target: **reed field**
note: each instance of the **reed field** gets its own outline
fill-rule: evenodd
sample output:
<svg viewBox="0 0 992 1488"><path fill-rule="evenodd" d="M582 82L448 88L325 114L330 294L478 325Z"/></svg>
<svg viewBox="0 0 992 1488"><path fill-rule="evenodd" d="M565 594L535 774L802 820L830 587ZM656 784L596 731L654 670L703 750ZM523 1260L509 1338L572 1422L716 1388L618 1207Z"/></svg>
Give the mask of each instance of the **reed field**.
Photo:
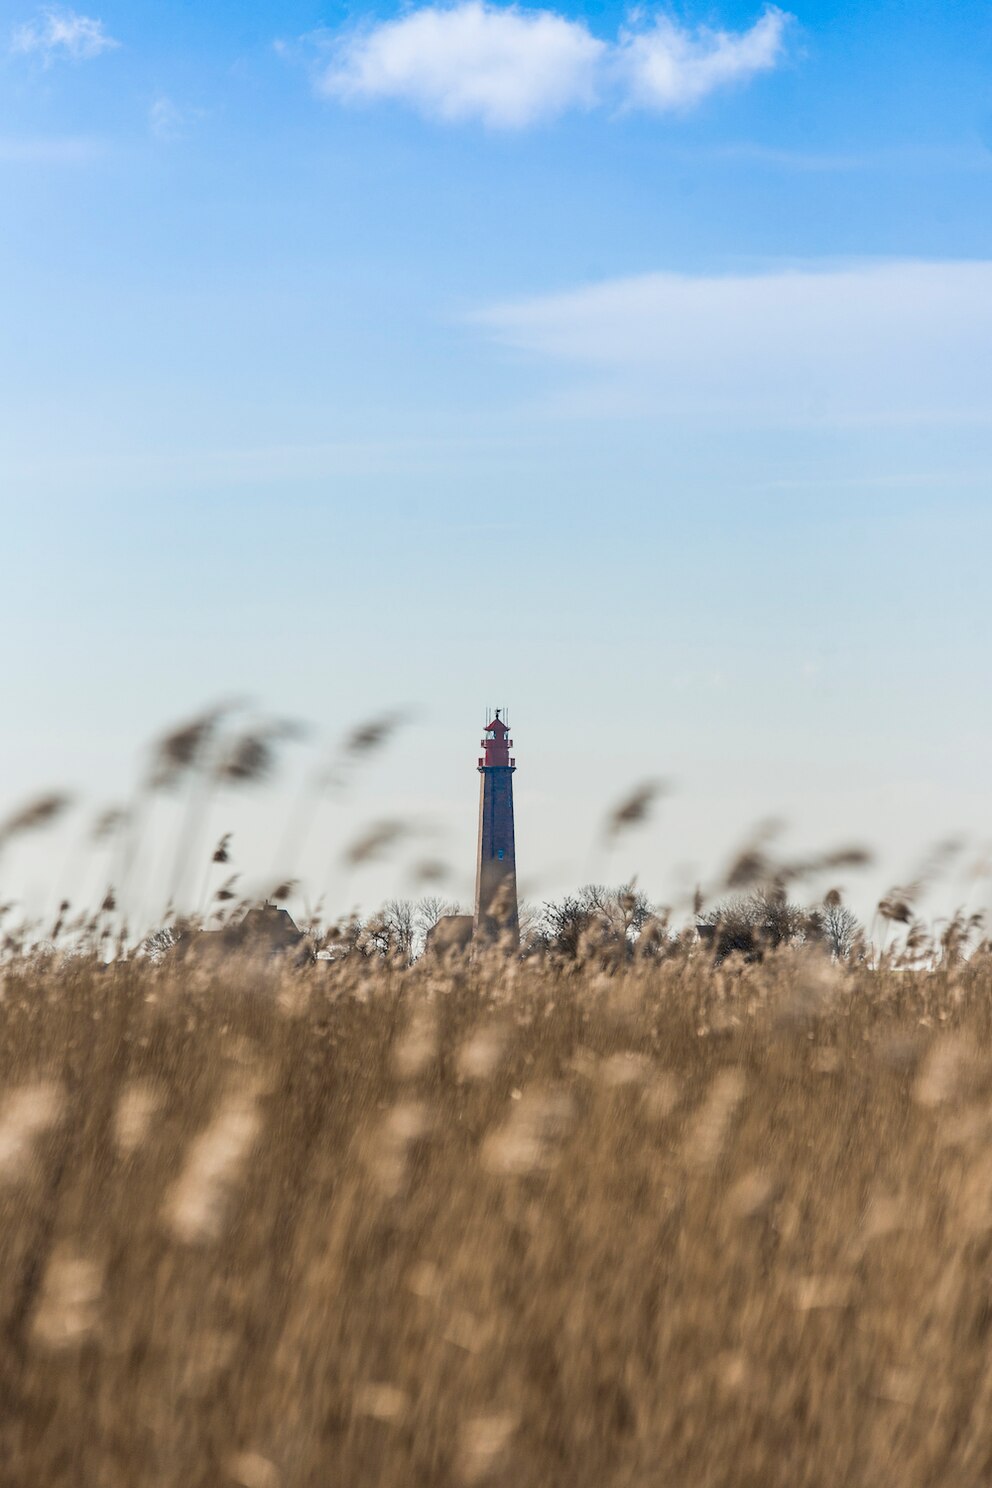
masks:
<svg viewBox="0 0 992 1488"><path fill-rule="evenodd" d="M660 952L415 963L360 956L295 968L246 956L103 962L38 952L7 957L0 1000L0 1305L2 1312L0 1463L9 1488L367 1485L769 1485L986 1484L992 1475L992 963L985 952L912 972L887 961L841 966L804 947L716 968L699 947L677 940Z"/></svg>
<svg viewBox="0 0 992 1488"><path fill-rule="evenodd" d="M394 902L368 920L309 924L282 940L295 881L273 881L265 911L238 897L229 832L209 851L200 822L217 784L265 781L282 726L226 734L217 710L162 737L127 808L102 812L80 840L101 853L110 837L116 880L89 913L62 901L52 922L0 905L0 1483L5 1488L409 1488L606 1488L798 1488L802 1485L986 1485L992 1478L992 955L979 916L962 913L929 930L914 906L956 848L936 847L907 886L886 896L866 931L833 888L804 910L791 896L865 864L859 847L784 860L761 827L706 896L698 893L679 924L632 886L587 888L521 917L521 942L460 951L414 939L415 906ZM140 827L165 791L180 794L169 894L191 882L207 908L182 918L172 901L153 936L127 929L143 881ZM340 788L397 725L393 716L356 729L300 795L295 821L312 819L316 792ZM9 893L19 837L47 828L68 804L53 791L0 822L0 856ZM655 781L621 799L602 827L611 840L645 822L663 788ZM395 847L404 824L378 821L339 851L354 866ZM453 907L434 895L424 928Z"/></svg>

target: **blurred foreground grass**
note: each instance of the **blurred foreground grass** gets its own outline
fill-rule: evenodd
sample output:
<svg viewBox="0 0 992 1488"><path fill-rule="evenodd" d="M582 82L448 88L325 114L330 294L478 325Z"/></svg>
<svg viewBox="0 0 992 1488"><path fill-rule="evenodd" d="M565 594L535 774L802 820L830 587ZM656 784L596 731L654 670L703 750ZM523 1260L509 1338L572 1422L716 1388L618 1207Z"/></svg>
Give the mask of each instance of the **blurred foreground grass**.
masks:
<svg viewBox="0 0 992 1488"><path fill-rule="evenodd" d="M504 960L402 969L359 958L292 971L245 959L208 966L28 957L5 966L0 1004L0 1480L18 1488L489 1484L528 1488L622 1485L981 1485L992 1479L992 1065L989 955L929 973L837 965L801 949L715 971L701 951L681 948L667 960L548 964Z"/></svg>

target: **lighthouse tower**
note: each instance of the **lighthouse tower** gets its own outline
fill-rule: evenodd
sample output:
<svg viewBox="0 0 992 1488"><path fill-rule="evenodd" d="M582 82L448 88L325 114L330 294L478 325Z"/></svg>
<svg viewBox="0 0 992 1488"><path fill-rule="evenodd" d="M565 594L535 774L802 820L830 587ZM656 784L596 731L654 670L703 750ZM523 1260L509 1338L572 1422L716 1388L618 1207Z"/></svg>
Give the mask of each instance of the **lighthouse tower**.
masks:
<svg viewBox="0 0 992 1488"><path fill-rule="evenodd" d="M477 763L481 779L476 890L472 937L478 942L493 941L507 936L518 942L518 915L515 858L513 797L512 779L516 764L509 752L514 745L498 708L494 717L485 727L485 736L481 742L484 752Z"/></svg>

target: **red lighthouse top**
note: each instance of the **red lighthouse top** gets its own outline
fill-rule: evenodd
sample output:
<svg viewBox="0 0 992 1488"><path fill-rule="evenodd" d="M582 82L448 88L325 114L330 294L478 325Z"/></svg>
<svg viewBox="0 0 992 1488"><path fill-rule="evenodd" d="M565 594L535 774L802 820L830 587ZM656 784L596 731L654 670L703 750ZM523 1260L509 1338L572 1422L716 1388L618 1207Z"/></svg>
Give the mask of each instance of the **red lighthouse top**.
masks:
<svg viewBox="0 0 992 1488"><path fill-rule="evenodd" d="M485 737L480 741L485 753L479 760L479 769L498 766L515 768L515 761L510 758L509 751L513 746L513 741L508 737L509 729L500 717L500 709L496 709L494 719L485 726Z"/></svg>

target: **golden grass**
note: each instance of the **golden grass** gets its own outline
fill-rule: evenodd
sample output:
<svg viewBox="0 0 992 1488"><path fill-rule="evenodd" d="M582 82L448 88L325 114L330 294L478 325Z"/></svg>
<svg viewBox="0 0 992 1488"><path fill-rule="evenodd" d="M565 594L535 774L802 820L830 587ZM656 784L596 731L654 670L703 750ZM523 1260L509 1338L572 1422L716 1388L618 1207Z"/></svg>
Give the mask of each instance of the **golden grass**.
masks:
<svg viewBox="0 0 992 1488"><path fill-rule="evenodd" d="M6 966L0 1003L0 1481L12 1488L175 1488L481 1484L561 1487L987 1484L992 1476L992 1061L988 957L948 972L838 969L801 952L719 972L684 949L671 959L608 968L507 963L400 970L358 959L293 973L243 961L220 967L23 960Z"/></svg>

